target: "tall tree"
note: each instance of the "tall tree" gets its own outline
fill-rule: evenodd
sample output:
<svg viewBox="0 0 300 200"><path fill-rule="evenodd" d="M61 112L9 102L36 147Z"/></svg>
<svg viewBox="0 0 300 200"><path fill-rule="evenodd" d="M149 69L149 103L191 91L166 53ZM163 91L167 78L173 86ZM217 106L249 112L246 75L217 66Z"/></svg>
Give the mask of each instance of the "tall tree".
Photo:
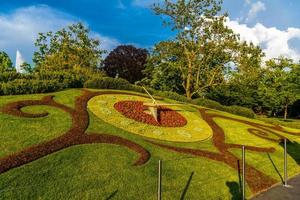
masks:
<svg viewBox="0 0 300 200"><path fill-rule="evenodd" d="M2 72L2 73L6 71L13 71L14 69L12 62L7 53L3 51L0 51L0 72Z"/></svg>
<svg viewBox="0 0 300 200"><path fill-rule="evenodd" d="M299 90L299 82L300 74L299 72L300 64L295 63L290 59L284 58L282 57L277 59L272 59L266 62L266 68L261 86L259 89L260 94L264 100L266 105L273 109L273 113L283 110L284 112L284 119L287 120L288 110L288 106L294 103L300 95Z"/></svg>
<svg viewBox="0 0 300 200"><path fill-rule="evenodd" d="M147 59L148 53L147 49L137 48L131 45L120 45L112 51L109 54L105 59L104 62L104 70L109 76L114 77L118 76L119 77L126 79L130 82L133 83L142 79L144 76L142 72L145 68L145 64Z"/></svg>
<svg viewBox="0 0 300 200"><path fill-rule="evenodd" d="M258 91L260 80L263 74L261 66L264 55L260 47L253 45L252 43L248 44L245 42L239 44L234 57L234 61L232 65L227 74L225 83L209 91L207 95L208 97L221 103L227 105L238 105L245 106L251 108L256 112L260 113L264 112L261 99L259 98Z"/></svg>
<svg viewBox="0 0 300 200"><path fill-rule="evenodd" d="M171 27L177 34L176 39L182 50L182 59L187 65L178 65L183 82L182 84L185 90L186 96L189 98L196 94L201 94L208 88L219 84L223 79L223 74L226 64L232 60L233 50L237 44L237 35L233 33L233 31L225 25L226 15L221 15L217 16L221 10L222 0L192 0L188 1L184 0L179 0L175 2L171 0L165 0L163 4L154 4L153 9L157 15L162 15L167 17L163 19L164 24Z"/></svg>
<svg viewBox="0 0 300 200"><path fill-rule="evenodd" d="M50 31L46 33L39 33L39 36L35 43L35 45L38 49L34 54L33 60L36 66L37 70L71 70L76 68L80 68L95 69L99 68L101 63L101 55L105 52L100 49L100 41L89 37L89 30L81 23L76 23L78 24L73 24L54 33Z"/></svg>
<svg viewBox="0 0 300 200"><path fill-rule="evenodd" d="M180 73L178 73L181 65L186 65L185 61L182 56L182 50L181 46L177 43L172 41L162 41L154 46L148 59L147 58L146 68L143 72L146 77L142 80L142 84L148 85L153 88L159 90L176 92L180 94L184 94L185 92L182 83L182 79Z"/></svg>

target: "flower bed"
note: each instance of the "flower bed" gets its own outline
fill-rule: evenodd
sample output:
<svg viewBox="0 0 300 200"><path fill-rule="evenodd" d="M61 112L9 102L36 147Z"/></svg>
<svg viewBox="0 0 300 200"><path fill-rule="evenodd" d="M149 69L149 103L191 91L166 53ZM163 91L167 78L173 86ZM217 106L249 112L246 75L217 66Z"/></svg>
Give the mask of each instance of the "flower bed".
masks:
<svg viewBox="0 0 300 200"><path fill-rule="evenodd" d="M114 104L114 108L128 118L132 119L136 121L148 124L157 126L170 127L182 127L186 125L187 123L186 119L184 117L174 110L161 106L158 109L158 121L156 121L154 117L150 114L146 113L147 107L143 105L143 102L139 101L120 101Z"/></svg>

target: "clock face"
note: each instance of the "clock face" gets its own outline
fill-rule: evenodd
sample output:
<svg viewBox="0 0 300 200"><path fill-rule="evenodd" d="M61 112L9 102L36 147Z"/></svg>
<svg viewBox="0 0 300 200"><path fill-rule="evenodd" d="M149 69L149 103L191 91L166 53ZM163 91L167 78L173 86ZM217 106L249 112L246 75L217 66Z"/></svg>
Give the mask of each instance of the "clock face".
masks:
<svg viewBox="0 0 300 200"><path fill-rule="evenodd" d="M212 130L202 118L196 108L191 107L187 105L179 106L162 106L158 108L158 120L156 121L149 111L146 106L143 105L144 102L148 103L152 101L147 98L133 95L115 94L106 94L104 95L100 95L93 98L88 102L88 109L92 112L99 118L105 122L134 134L149 138L168 141L181 142L192 142L204 140L210 138L212 135ZM165 103L167 102L159 101L156 103Z"/></svg>

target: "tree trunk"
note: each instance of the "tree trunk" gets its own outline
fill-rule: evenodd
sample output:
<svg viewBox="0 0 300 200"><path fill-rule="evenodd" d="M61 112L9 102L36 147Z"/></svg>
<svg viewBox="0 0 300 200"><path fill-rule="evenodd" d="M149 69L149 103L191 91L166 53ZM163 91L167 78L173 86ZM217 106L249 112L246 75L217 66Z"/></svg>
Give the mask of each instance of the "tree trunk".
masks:
<svg viewBox="0 0 300 200"><path fill-rule="evenodd" d="M284 120L287 120L288 109L288 105L285 105L284 114Z"/></svg>
<svg viewBox="0 0 300 200"><path fill-rule="evenodd" d="M188 68L188 73L186 82L186 86L185 91L186 89L186 95L188 99L191 99L192 95L191 94L191 87L192 71L192 64L190 60L189 59Z"/></svg>

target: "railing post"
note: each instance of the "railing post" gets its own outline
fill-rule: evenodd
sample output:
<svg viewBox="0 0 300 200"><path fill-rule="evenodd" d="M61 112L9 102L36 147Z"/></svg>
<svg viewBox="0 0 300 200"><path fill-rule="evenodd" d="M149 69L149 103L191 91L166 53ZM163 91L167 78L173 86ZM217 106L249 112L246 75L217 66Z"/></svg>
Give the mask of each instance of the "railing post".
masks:
<svg viewBox="0 0 300 200"><path fill-rule="evenodd" d="M161 183L162 177L161 179L162 166L162 162L163 161L159 160L158 165L158 180L157 195L157 200L161 200Z"/></svg>
<svg viewBox="0 0 300 200"><path fill-rule="evenodd" d="M245 200L245 147L243 144L242 149L242 199Z"/></svg>
<svg viewBox="0 0 300 200"><path fill-rule="evenodd" d="M287 187L288 185L287 181L288 177L287 172L287 140L285 137L284 142L284 186Z"/></svg>

